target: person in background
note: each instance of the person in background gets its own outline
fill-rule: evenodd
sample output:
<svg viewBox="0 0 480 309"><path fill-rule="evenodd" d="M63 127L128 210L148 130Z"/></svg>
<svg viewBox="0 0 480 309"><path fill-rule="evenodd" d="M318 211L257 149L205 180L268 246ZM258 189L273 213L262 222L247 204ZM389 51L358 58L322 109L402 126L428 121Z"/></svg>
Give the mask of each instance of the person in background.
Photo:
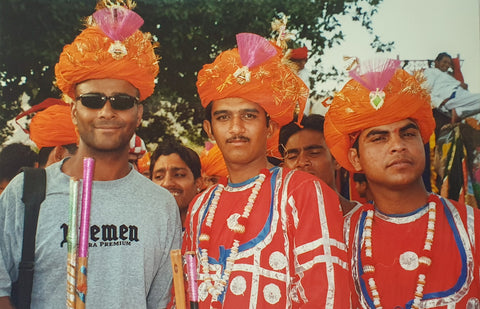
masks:
<svg viewBox="0 0 480 309"><path fill-rule="evenodd" d="M179 209L181 218L184 225L188 207L191 201L201 190L203 186L203 181L201 175L201 165L199 156L194 150L175 142L166 142L158 145L151 157L150 172L152 181L168 190L175 198Z"/></svg>
<svg viewBox="0 0 480 309"><path fill-rule="evenodd" d="M213 144L210 149L205 148L205 149L200 156L202 171L203 185L204 185L203 189L207 188L218 183L222 177L226 178L228 175L228 171L226 166L221 152L217 145Z"/></svg>
<svg viewBox="0 0 480 309"><path fill-rule="evenodd" d="M343 212L345 215L358 204L345 198L338 193L336 181L336 175L340 168L340 166L330 152L325 142L323 130L324 122L324 116L312 114L303 118L300 126L295 122L291 122L280 129L279 140L279 150L282 155L284 166L290 169L294 169L304 171L313 175L324 181L329 187L336 191L339 197Z"/></svg>
<svg viewBox="0 0 480 309"><path fill-rule="evenodd" d="M20 172L22 167L36 167L38 164L38 155L28 146L21 143L12 143L4 146L0 153L0 193L2 193L5 188L12 179Z"/></svg>
<svg viewBox="0 0 480 309"><path fill-rule="evenodd" d="M68 231L70 182L72 178L83 179L84 157L94 158L94 167L92 174L88 261L88 293L85 299L85 308L164 308L168 302L172 278L172 271L169 254L171 249L179 249L181 240L181 222L175 199L163 188L154 184L135 170L128 161L130 141L136 129L142 121L143 107L142 102L153 93L159 68L158 60L153 48L151 35L138 30L144 20L133 11L131 2L105 0L98 3L96 12L86 20L86 28L69 44L65 46L55 67L56 84L71 105L71 116L79 137L78 149L75 155L46 167L47 182L45 198L41 205L36 233L35 264L31 302L31 308L61 308L66 306L67 284L67 236ZM24 178L23 172L12 180L0 197L0 308L11 308L10 299L12 285L17 279L22 247L24 216L24 205L21 199Z"/></svg>
<svg viewBox="0 0 480 309"><path fill-rule="evenodd" d="M237 34L238 48L222 52L213 63L205 65L198 73L197 88L202 105L206 111L204 129L211 140L216 142L222 154L228 170L228 179L204 191L193 200L188 210L182 248L182 253L194 252L198 262L198 291L200 308L298 308L302 307L333 308L348 308L347 272L346 255L342 232L343 217L336 193L316 177L300 171L293 171L274 166L267 160L267 141L279 127L293 120L295 108L299 105L302 114L308 94L308 89L299 76L282 62L282 52L264 38L250 33Z"/></svg>
<svg viewBox="0 0 480 309"><path fill-rule="evenodd" d="M325 118L325 138L330 150L339 163L349 171L365 173L373 198L374 204L367 203L346 217L344 229L350 258L352 302L353 308L474 308L479 306L480 284L480 224L480 210L441 197L426 190L422 177L425 165L425 155L424 144L428 142L435 126L428 93L413 76L400 69L397 59L381 62L366 62L349 74L353 77L334 98Z"/></svg>
<svg viewBox="0 0 480 309"><path fill-rule="evenodd" d="M129 161L134 167L137 171L139 170L138 165L138 160L144 156L147 152L146 146L143 140L139 136L134 133L130 141L129 156Z"/></svg>
<svg viewBox="0 0 480 309"><path fill-rule="evenodd" d="M296 64L296 72L299 73L304 69L306 64L308 60L308 50L306 46L301 47L293 49L290 51L289 58L290 61Z"/></svg>
<svg viewBox="0 0 480 309"><path fill-rule="evenodd" d="M150 179L150 168L151 154L148 150L144 155L137 160L137 168L140 173L146 177Z"/></svg>
<svg viewBox="0 0 480 309"><path fill-rule="evenodd" d="M30 121L29 130L24 130L39 149L38 156L38 166L42 168L46 167L50 165L74 154L77 150L78 138L74 124L72 122L70 105L60 99L48 98L47 99L20 114L16 117L17 123L19 119L25 116L37 112Z"/></svg>
<svg viewBox="0 0 480 309"><path fill-rule="evenodd" d="M369 202L373 202L373 197L368 186L368 182L364 174L362 173L354 173L353 176L353 180L355 184L355 188L361 198L362 198Z"/></svg>
<svg viewBox="0 0 480 309"><path fill-rule="evenodd" d="M469 116L474 116L479 122L480 118L478 114L480 111L480 93L470 93L466 84L456 79L448 73L448 69L452 67L452 57L446 53L440 53L435 60L435 67L425 69L423 74L426 79L426 88L430 91L432 103L432 106L448 113L451 117L453 122L457 122Z"/></svg>

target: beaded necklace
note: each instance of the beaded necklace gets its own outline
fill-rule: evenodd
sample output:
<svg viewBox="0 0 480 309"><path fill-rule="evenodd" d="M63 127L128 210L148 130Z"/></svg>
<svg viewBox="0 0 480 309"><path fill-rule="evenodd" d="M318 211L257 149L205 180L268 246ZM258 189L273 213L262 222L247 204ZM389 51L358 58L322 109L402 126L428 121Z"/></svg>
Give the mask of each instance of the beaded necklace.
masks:
<svg viewBox="0 0 480 309"><path fill-rule="evenodd" d="M268 169L263 169L254 182L251 193L244 208L242 215L236 213L231 215L227 220L227 225L230 230L234 232L234 238L230 253L226 260L225 268L219 280L214 280L210 274L209 270L208 255L208 250L210 246L210 238L211 230L220 197L225 187L225 184L218 184L209 208L202 231L199 237L201 252L200 262L204 279L208 293L212 296L212 302L217 302L219 297L223 292L227 285L237 256L240 243L239 237L244 233L249 216L257 196L263 183L266 178L267 173L269 173Z"/></svg>
<svg viewBox="0 0 480 309"><path fill-rule="evenodd" d="M418 276L414 300L411 308L418 309L423 296L423 291L426 281L426 272L431 263L431 250L435 231L436 211L436 203L433 201L429 201L428 208L428 222L426 235L422 255L418 260ZM377 289L376 283L374 278L375 274L375 264L373 259L372 238L372 227L374 215L374 208L367 210L364 231L365 263L363 267L363 270L366 276L366 280L369 287L375 308L378 309L383 308L380 301L380 296Z"/></svg>

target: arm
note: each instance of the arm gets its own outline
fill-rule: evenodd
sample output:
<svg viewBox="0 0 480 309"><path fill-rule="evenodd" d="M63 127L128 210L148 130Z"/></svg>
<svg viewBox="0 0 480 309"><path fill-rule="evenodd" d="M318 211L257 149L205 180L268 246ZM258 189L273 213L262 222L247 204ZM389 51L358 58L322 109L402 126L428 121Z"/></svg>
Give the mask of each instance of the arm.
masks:
<svg viewBox="0 0 480 309"><path fill-rule="evenodd" d="M24 206L21 199L23 184L23 173L14 178L0 196L0 300L0 308L13 308L10 301L10 295L12 283L17 280L18 274L18 265L20 260L23 240L23 230Z"/></svg>
<svg viewBox="0 0 480 309"><path fill-rule="evenodd" d="M343 239L343 218L339 202L338 195L325 184L319 181L309 181L299 185L294 194L295 206L298 212L298 222L296 226L294 240L295 275L293 285L297 290L300 302L298 307L305 308L349 308L350 293L348 287L348 268L346 248Z"/></svg>
<svg viewBox="0 0 480 309"><path fill-rule="evenodd" d="M11 304L10 299L10 298L6 296L4 297L0 297L0 308L5 309L14 309L13 305Z"/></svg>
<svg viewBox="0 0 480 309"><path fill-rule="evenodd" d="M170 298L170 292L172 285L172 269L170 261L170 251L174 249L179 249L181 245L181 221L176 202L172 196L169 197L164 206L171 211L166 212L169 214L168 219L164 221L167 225L167 235L162 236L164 245L161 250L158 251L160 262L157 272L150 288L150 291L147 300L147 308L165 308L167 305Z"/></svg>

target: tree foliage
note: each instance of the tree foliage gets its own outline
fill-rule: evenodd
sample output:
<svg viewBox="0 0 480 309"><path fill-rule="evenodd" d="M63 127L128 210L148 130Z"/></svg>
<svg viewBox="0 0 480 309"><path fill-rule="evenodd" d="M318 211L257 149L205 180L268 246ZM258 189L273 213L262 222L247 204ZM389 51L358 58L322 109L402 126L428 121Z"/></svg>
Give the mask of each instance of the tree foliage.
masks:
<svg viewBox="0 0 480 309"><path fill-rule="evenodd" d="M155 92L146 102L145 120L138 133L148 142L153 142L180 137L201 145L205 137L200 134L203 112L196 91L196 74L203 64L211 62L219 52L236 46L235 33L252 32L267 37L271 35L270 22L282 13L290 17L288 25L298 39L311 44L310 55L322 56L325 49L340 43L344 38L337 16L349 14L371 32L371 18L381 0L325 0L321 1L303 0L143 0L138 0L136 11L146 20L141 30L151 32L161 44L157 51L160 56L160 71ZM0 51L0 129L0 144L12 130L5 123L20 112L20 97L24 93L30 97L30 104L37 104L49 97L61 95L54 85L54 66L64 45L70 43L82 29L82 18L92 13L97 1L49 0L1 0L0 5L0 40L2 44ZM311 86L337 72L316 72ZM373 47L381 50L389 47L376 37Z"/></svg>

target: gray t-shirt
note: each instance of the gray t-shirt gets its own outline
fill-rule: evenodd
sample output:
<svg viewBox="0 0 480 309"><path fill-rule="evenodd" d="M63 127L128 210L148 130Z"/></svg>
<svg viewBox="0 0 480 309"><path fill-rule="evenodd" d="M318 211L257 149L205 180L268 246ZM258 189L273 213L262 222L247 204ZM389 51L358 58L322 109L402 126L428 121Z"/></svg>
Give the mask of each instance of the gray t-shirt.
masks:
<svg viewBox="0 0 480 309"><path fill-rule="evenodd" d="M112 181L94 181L92 187L87 281L88 285L86 304L87 308L164 308L169 301L172 275L169 254L170 250L181 248L181 223L176 201L169 192L133 170L123 178ZM68 228L69 208L69 176L63 173L60 168L63 163L59 162L47 168L47 184L46 197L40 208L36 240L35 259L35 269L32 296L32 308L64 308L66 303L66 276L67 246L66 237ZM10 296L11 283L17 279L23 236L24 204L21 200L23 191L23 174L19 174L7 187L0 197L0 296Z"/></svg>

